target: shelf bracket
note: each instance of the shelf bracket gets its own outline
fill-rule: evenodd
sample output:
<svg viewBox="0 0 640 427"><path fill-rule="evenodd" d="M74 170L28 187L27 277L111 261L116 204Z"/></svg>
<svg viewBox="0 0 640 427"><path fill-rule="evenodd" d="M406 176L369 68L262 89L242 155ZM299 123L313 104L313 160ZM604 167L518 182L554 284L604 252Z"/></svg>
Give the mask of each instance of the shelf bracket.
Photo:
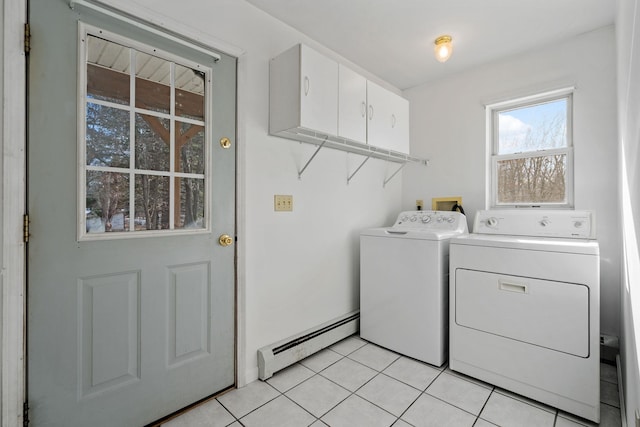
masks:
<svg viewBox="0 0 640 427"><path fill-rule="evenodd" d="M306 164L302 167L302 169L298 171L298 179L300 180L302 175L306 169L313 160L317 154L323 147L327 141L328 140L328 136L326 136L321 144L319 144L317 148L308 160L307 160Z"/></svg>
<svg viewBox="0 0 640 427"><path fill-rule="evenodd" d="M350 181L364 165L371 157L371 154L369 154L364 160L347 179L347 183L348 185Z"/></svg>
<svg viewBox="0 0 640 427"><path fill-rule="evenodd" d="M383 182L383 188L387 186L385 185L389 182L403 169L406 164L407 163L403 163L392 175Z"/></svg>

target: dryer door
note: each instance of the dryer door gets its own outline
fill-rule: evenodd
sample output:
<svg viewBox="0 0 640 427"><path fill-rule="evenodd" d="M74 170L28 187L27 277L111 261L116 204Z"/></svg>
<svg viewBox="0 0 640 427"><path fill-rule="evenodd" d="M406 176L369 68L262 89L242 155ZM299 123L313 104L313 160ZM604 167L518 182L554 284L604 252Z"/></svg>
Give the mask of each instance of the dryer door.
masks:
<svg viewBox="0 0 640 427"><path fill-rule="evenodd" d="M458 325L580 357L589 357L589 287L579 284L553 281L463 269L457 269L455 285L455 321Z"/></svg>

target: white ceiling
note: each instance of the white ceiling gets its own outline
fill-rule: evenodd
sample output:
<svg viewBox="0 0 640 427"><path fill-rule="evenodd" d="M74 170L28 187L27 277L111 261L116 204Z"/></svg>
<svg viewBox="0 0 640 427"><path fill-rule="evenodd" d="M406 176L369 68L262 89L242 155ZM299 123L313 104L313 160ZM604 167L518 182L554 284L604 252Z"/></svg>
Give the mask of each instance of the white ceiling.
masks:
<svg viewBox="0 0 640 427"><path fill-rule="evenodd" d="M293 27L384 80L401 89L406 89L443 76L521 52L538 48L613 23L616 10L616 0L246 0L252 4ZM436 61L433 54L433 43L436 37L446 33L453 37L454 50L451 59L443 64Z"/></svg>

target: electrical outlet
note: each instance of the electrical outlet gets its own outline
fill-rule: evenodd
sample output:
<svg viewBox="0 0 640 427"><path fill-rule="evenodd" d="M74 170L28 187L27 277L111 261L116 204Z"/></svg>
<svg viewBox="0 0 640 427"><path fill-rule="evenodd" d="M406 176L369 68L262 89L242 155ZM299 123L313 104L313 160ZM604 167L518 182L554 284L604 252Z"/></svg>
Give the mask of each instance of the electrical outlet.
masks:
<svg viewBox="0 0 640 427"><path fill-rule="evenodd" d="M293 211L293 195L274 195L274 211Z"/></svg>
<svg viewBox="0 0 640 427"><path fill-rule="evenodd" d="M417 210L422 210L423 208L423 200L419 199L417 199L416 202L416 206Z"/></svg>

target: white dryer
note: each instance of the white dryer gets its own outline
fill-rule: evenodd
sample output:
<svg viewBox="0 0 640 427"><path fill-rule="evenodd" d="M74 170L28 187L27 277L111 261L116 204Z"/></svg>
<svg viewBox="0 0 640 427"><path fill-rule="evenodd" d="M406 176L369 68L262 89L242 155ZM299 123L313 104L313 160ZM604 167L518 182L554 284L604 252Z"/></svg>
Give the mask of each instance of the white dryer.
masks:
<svg viewBox="0 0 640 427"><path fill-rule="evenodd" d="M550 210L494 210L477 212L472 234L452 239L450 243L450 368L598 423L600 400L599 393L599 247L595 237L595 218L591 212Z"/></svg>
<svg viewBox="0 0 640 427"><path fill-rule="evenodd" d="M390 227L376 228L363 231L360 238L360 336L364 339L404 355L438 366L446 362L448 345L448 292L449 240L454 236L468 233L466 217L459 212L439 211L408 211L400 213L394 225Z"/></svg>

